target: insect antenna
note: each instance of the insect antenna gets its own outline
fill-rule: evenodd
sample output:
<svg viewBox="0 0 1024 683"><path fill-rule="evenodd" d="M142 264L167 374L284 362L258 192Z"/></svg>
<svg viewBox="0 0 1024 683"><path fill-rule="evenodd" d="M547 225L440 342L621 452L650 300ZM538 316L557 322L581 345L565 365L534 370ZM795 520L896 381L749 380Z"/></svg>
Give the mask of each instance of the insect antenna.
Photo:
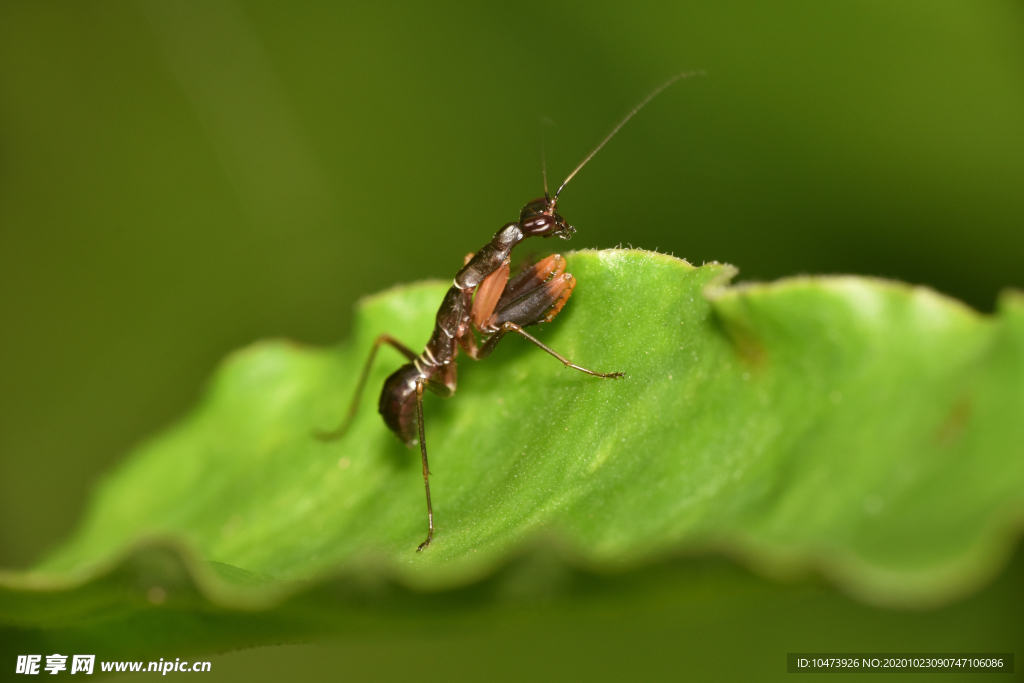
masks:
<svg viewBox="0 0 1024 683"><path fill-rule="evenodd" d="M545 118L541 118L540 143L540 147L542 167L542 171L544 194L546 200L550 200L546 168L545 134L546 127L553 124L552 120Z"/></svg>
<svg viewBox="0 0 1024 683"><path fill-rule="evenodd" d="M562 190L569 182L603 147L628 121L656 96L679 80L690 77L706 75L704 71L696 71L677 74L662 84L649 94L626 115L611 131L579 164L567 177L556 192L554 197L556 201Z"/></svg>

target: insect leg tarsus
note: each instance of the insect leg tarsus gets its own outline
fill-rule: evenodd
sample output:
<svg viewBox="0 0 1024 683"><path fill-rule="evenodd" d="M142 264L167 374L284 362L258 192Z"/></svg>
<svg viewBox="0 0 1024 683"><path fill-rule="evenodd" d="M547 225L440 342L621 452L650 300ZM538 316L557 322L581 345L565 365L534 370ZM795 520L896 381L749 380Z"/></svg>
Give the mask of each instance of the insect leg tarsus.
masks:
<svg viewBox="0 0 1024 683"><path fill-rule="evenodd" d="M423 390L427 381L421 378L416 385L417 411L419 439L422 461L422 468L426 497L428 520L428 534L426 540L418 546L417 552L421 552L431 544L433 532L433 522L431 498L429 484L429 469L425 436L423 404Z"/></svg>
<svg viewBox="0 0 1024 683"><path fill-rule="evenodd" d="M333 430L324 432L320 431L316 432L316 437L327 442L343 437L351 425L355 417L361 397L378 350L382 344L390 345L411 361L417 357L413 351L389 334L385 333L379 335L375 340L370 353L364 365L348 410L345 417L340 426Z"/></svg>

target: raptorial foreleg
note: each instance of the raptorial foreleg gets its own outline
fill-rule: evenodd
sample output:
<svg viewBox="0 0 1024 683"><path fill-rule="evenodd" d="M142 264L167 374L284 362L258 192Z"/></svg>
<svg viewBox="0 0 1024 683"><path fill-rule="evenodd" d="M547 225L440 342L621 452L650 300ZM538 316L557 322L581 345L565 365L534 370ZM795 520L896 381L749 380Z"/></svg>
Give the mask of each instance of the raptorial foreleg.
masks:
<svg viewBox="0 0 1024 683"><path fill-rule="evenodd" d="M509 260L505 260L501 267L484 279L477 288L471 304L471 321L474 328L486 334L491 334L497 331L501 323L508 319L522 326L548 321L556 317L576 284L571 275L564 275L565 261L560 255L555 254L526 267L514 277L509 279ZM475 359L482 359L474 335L467 329L460 337L460 344L469 356ZM495 314L496 309L504 316L500 321Z"/></svg>
<svg viewBox="0 0 1024 683"><path fill-rule="evenodd" d="M509 282L498 304L498 309L481 327L482 331L491 335L477 352L476 359L487 358L507 332L515 332L554 357L566 366L597 377L614 378L624 376L621 372L599 373L577 365L548 347L522 328L528 326L553 320L560 312L571 295L576 283L572 275L564 272L565 262L558 254L539 262Z"/></svg>

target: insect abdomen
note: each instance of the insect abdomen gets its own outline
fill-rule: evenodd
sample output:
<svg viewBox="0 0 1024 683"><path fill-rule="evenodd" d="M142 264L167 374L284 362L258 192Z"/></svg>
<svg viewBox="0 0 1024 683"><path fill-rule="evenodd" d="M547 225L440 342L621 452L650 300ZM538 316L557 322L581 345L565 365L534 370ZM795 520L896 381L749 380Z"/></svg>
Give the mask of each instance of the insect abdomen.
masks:
<svg viewBox="0 0 1024 683"><path fill-rule="evenodd" d="M379 403L379 412L388 427L408 446L414 445L417 439L416 408L416 384L421 374L414 364L408 363L390 375L385 381Z"/></svg>

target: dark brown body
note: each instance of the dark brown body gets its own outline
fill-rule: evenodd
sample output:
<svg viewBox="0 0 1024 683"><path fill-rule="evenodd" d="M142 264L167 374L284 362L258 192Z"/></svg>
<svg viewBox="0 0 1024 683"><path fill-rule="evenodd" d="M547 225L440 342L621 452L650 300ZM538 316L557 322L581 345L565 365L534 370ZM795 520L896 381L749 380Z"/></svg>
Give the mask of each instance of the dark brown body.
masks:
<svg viewBox="0 0 1024 683"><path fill-rule="evenodd" d="M568 176L552 197L548 195L545 172L545 196L530 202L521 211L518 221L506 224L478 252L467 256L463 267L456 275L437 312L434 330L422 353L417 354L388 334L379 335L364 367L346 418L336 431L321 436L328 439L338 438L344 434L354 418L360 397L377 351L385 343L396 349L410 361L390 375L384 383L379 402L379 411L388 426L406 445L420 445L428 515L428 536L416 550L425 549L433 540L433 520L423 413L423 392L427 389L445 398L453 395L457 386L456 358L460 348L475 360L485 359L508 332L515 332L570 367L600 378L616 378L624 375L620 372L598 373L576 365L546 346L523 329L531 325L552 320L561 311L577 283L565 269L564 259L556 254L530 265L510 280L510 252L524 239L532 236L570 238L575 231L556 211L559 194L580 169L605 145L625 123L656 95L673 83L691 74L679 74L663 84L637 105L585 159Z"/></svg>
<svg viewBox="0 0 1024 683"><path fill-rule="evenodd" d="M457 274L438 311L433 332L423 352L401 367L386 380L380 398L379 411L388 427L409 446L416 443L416 387L419 382L437 394L448 397L457 389L457 373L454 361L461 346L471 358L480 360L490 354L506 322L521 328L554 318L568 298L575 283L571 275L563 273L565 261L558 255L545 259L525 270L512 280L508 280L510 255L515 246L527 236L559 236L567 239L574 231L555 211L556 201L542 198L526 204L518 222L506 224L482 249L468 257L465 265ZM475 332L489 339L478 348Z"/></svg>

